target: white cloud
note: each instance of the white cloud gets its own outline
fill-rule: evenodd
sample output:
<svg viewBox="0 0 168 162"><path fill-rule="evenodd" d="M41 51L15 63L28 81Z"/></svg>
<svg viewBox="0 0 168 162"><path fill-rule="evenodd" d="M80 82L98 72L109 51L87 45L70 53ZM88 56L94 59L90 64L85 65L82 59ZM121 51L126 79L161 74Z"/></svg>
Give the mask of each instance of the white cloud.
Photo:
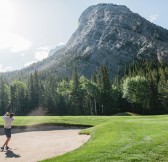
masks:
<svg viewBox="0 0 168 162"><path fill-rule="evenodd" d="M35 59L39 61L42 60L43 60L43 59L48 57L48 53L50 52L46 51L38 51L36 52L35 53Z"/></svg>
<svg viewBox="0 0 168 162"><path fill-rule="evenodd" d="M3 64L0 64L0 72L5 72L14 70L13 69L13 67L8 66L6 67L5 68Z"/></svg>
<svg viewBox="0 0 168 162"><path fill-rule="evenodd" d="M21 53L20 56L25 56L25 54L23 53Z"/></svg>
<svg viewBox="0 0 168 162"><path fill-rule="evenodd" d="M34 57L35 60L28 62L25 64L24 63L24 67L27 67L32 64L42 60L45 58L47 58L50 50L49 47L45 46L44 47L40 47L36 48L36 51Z"/></svg>
<svg viewBox="0 0 168 162"><path fill-rule="evenodd" d="M67 43L61 42L59 42L58 45L59 46L65 45Z"/></svg>
<svg viewBox="0 0 168 162"><path fill-rule="evenodd" d="M24 64L24 67L27 67L32 64L38 62L36 61L29 61L31 62L26 62L28 63Z"/></svg>
<svg viewBox="0 0 168 162"><path fill-rule="evenodd" d="M48 56L50 49L47 47L38 47L36 53L35 51L35 56L34 56L37 61L40 61L48 57Z"/></svg>
<svg viewBox="0 0 168 162"><path fill-rule="evenodd" d="M8 49L12 52L18 52L29 49L31 46L31 42L28 40L19 35L12 33L8 31L0 31L0 36L1 34L0 41L0 49L4 50L7 49Z"/></svg>
<svg viewBox="0 0 168 162"><path fill-rule="evenodd" d="M150 15L149 17L149 21L153 22L157 20L159 16L158 12L157 14Z"/></svg>
<svg viewBox="0 0 168 162"><path fill-rule="evenodd" d="M43 46L45 47L38 47L37 50L42 51L40 50L48 51L51 49L47 46Z"/></svg>

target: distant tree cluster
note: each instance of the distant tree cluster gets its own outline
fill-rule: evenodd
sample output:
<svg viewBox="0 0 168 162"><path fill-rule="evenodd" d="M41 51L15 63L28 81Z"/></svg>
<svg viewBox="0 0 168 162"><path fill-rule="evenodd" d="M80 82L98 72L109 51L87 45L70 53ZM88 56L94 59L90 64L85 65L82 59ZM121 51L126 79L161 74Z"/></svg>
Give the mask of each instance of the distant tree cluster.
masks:
<svg viewBox="0 0 168 162"><path fill-rule="evenodd" d="M87 79L84 75L79 77L77 68L75 68L71 79L68 78L59 80L50 74L40 77L37 71L36 71L27 78L27 81L16 80L9 83L6 79L1 77L0 82L0 113L2 114L7 111L15 112L18 115L25 115L29 114L33 111L39 109L44 111L46 115L112 115L121 112L129 111L141 114L161 114L168 113L168 69L167 65L155 64L148 61L135 61L134 63L126 67L122 76L118 75L114 80L110 80L106 66L101 66L98 72L92 75L91 79Z"/></svg>
<svg viewBox="0 0 168 162"><path fill-rule="evenodd" d="M153 63L148 61L136 61L127 68L126 73L122 79L122 87L123 97L126 98L129 103L131 103L133 111L144 114L157 114L168 113L168 66L166 65Z"/></svg>

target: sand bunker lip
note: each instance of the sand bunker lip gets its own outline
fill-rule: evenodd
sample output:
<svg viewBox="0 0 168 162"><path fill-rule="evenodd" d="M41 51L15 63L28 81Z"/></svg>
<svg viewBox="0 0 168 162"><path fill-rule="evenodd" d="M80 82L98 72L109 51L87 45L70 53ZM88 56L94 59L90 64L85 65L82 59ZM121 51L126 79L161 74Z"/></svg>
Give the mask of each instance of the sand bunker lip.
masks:
<svg viewBox="0 0 168 162"><path fill-rule="evenodd" d="M85 135L79 135L80 130L84 128L84 127L71 126L51 125L34 125L36 126L20 127L14 127L12 130L12 138L9 145L11 149L8 151L0 152L0 161L19 162L27 161L32 162L36 162L40 160L42 160L64 154L64 153L69 152L78 148L86 142L87 142L90 137L91 136ZM3 129L1 126L0 130L1 134L0 138L1 144L2 146L2 141L4 141L6 137L4 135Z"/></svg>
<svg viewBox="0 0 168 162"><path fill-rule="evenodd" d="M57 124L46 123L44 124L29 125L25 126L12 126L12 134L23 132L39 131L43 131L56 130L61 130L76 129L85 129L93 126L88 125L84 125L68 124L63 124L59 123L61 124L57 123ZM4 133L3 126L0 126L0 135L4 135Z"/></svg>

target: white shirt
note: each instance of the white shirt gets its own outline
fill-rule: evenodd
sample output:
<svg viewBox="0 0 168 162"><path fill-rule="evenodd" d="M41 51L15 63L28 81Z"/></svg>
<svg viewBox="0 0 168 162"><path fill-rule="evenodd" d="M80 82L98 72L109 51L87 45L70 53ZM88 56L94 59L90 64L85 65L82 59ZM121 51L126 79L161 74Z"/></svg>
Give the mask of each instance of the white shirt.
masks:
<svg viewBox="0 0 168 162"><path fill-rule="evenodd" d="M12 123L14 120L12 116L12 118L9 116L4 115L3 117L4 121L4 128L11 128Z"/></svg>

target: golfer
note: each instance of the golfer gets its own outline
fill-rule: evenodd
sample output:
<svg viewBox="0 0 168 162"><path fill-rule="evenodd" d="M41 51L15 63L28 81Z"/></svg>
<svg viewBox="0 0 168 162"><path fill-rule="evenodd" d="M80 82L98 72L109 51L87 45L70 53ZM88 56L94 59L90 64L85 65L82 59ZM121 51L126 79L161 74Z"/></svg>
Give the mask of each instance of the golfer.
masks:
<svg viewBox="0 0 168 162"><path fill-rule="evenodd" d="M14 117L14 113L13 113L5 112L7 113L3 116L4 122L4 131L7 138L4 144L1 148L2 152L4 150L4 146L7 151L9 149L8 144L9 140L10 142L11 136L11 129L12 123L14 120L13 115Z"/></svg>

